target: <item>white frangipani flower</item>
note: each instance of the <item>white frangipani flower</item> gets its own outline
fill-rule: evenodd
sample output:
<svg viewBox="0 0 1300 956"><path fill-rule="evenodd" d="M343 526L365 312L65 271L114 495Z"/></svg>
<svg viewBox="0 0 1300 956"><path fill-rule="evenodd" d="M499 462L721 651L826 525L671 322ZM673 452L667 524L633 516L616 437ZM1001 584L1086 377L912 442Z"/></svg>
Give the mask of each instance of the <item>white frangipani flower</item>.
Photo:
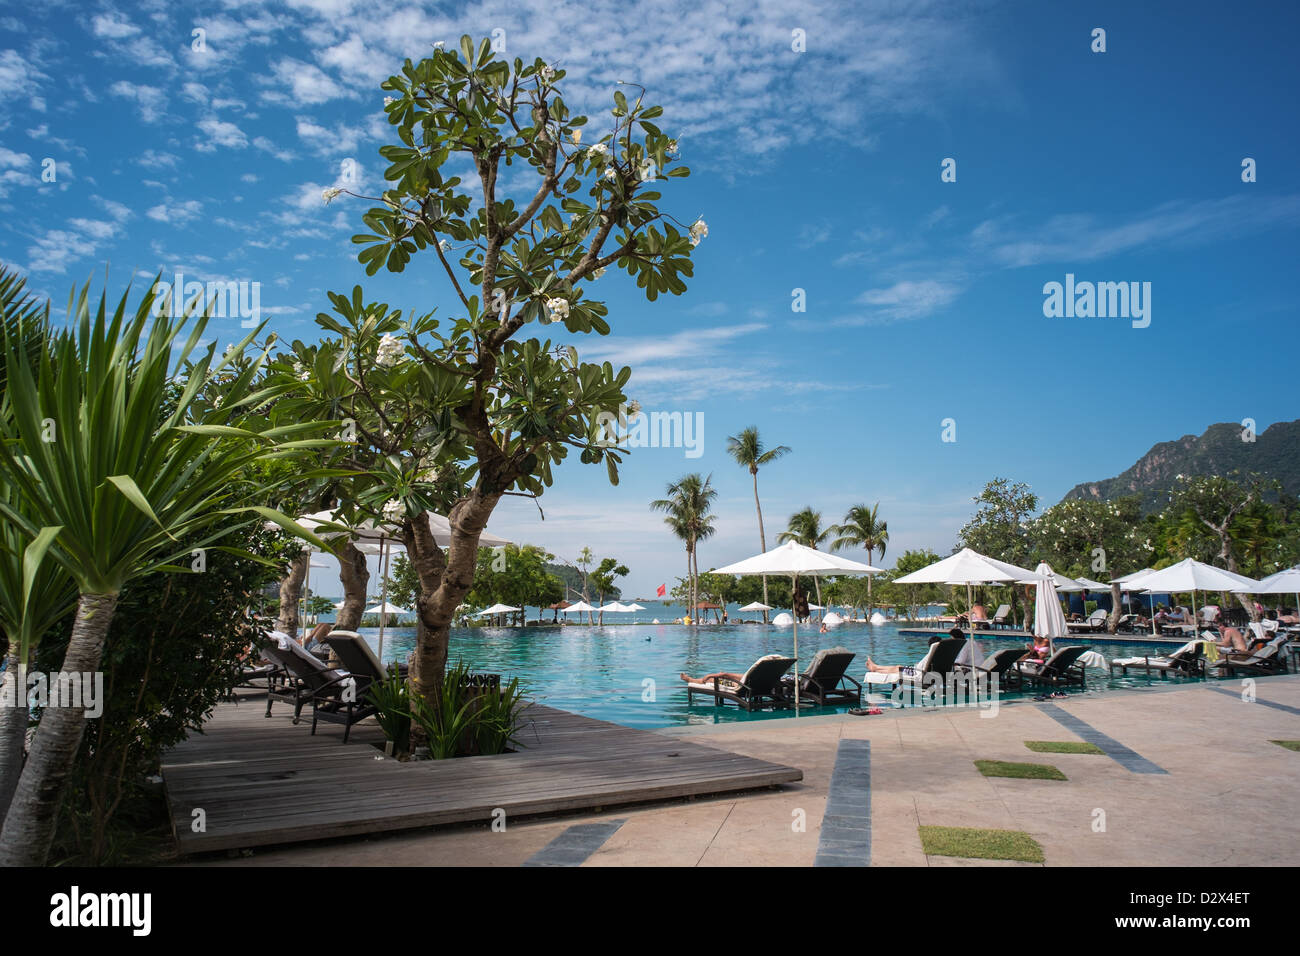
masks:
<svg viewBox="0 0 1300 956"><path fill-rule="evenodd" d="M611 166L605 170L603 177L604 179L612 182L616 179L617 171L615 167Z"/></svg>
<svg viewBox="0 0 1300 956"><path fill-rule="evenodd" d="M546 300L545 306L549 314L549 320L553 322L558 321L562 321L569 316L570 307L567 299L560 297L557 297Z"/></svg>
<svg viewBox="0 0 1300 956"><path fill-rule="evenodd" d="M647 159L642 162L638 169L638 179L641 183L652 181L657 178L657 171L654 163Z"/></svg>
<svg viewBox="0 0 1300 956"><path fill-rule="evenodd" d="M603 158L608 157L608 147L602 143L596 143L586 148L589 154L595 154Z"/></svg>
<svg viewBox="0 0 1300 956"><path fill-rule="evenodd" d="M542 67L540 74L544 82L548 83L552 82L555 76L555 70L548 65Z"/></svg>
<svg viewBox="0 0 1300 956"><path fill-rule="evenodd" d="M708 233L708 229L707 225L703 219L699 219L690 227L690 240L693 247L698 246L703 238L707 237Z"/></svg>
<svg viewBox="0 0 1300 956"><path fill-rule="evenodd" d="M340 188L334 187L324 188L322 192L322 198L324 203L328 205L344 191Z"/></svg>
<svg viewBox="0 0 1300 956"><path fill-rule="evenodd" d="M397 365L404 353L402 343L394 336L386 334L382 337L376 353L376 364L382 367L391 367Z"/></svg>
<svg viewBox="0 0 1300 956"><path fill-rule="evenodd" d="M576 145L580 144L582 136L582 130L579 128L575 128L571 133L572 142Z"/></svg>
<svg viewBox="0 0 1300 956"><path fill-rule="evenodd" d="M594 279L598 279L602 277L605 273L607 271L605 267L600 267L592 271L591 276Z"/></svg>
<svg viewBox="0 0 1300 956"><path fill-rule="evenodd" d="M382 509L383 518L387 521L392 522L400 522L405 516L405 508L401 501L397 499L392 499L385 503Z"/></svg>
<svg viewBox="0 0 1300 956"><path fill-rule="evenodd" d="M439 249L446 251L451 248L451 244L448 240L444 239L439 239Z"/></svg>

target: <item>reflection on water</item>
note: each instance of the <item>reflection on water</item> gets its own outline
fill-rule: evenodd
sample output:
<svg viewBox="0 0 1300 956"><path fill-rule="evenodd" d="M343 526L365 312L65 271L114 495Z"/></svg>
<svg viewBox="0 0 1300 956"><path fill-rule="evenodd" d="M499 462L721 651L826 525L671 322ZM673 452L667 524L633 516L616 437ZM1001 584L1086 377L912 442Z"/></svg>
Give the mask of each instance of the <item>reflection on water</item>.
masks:
<svg viewBox="0 0 1300 956"><path fill-rule="evenodd" d="M680 672L699 675L715 671L744 672L755 659L767 653L793 654L792 629L750 625L684 627L679 625L610 625L594 627L572 625L565 627L492 628L453 629L448 659L462 661L475 670L502 674L506 680L517 676L536 698L557 707L631 727L657 727L790 716L790 711L748 714L733 706L719 708L698 698L688 707ZM868 654L879 664L916 664L924 654L928 643L925 636L903 635L895 625L870 626L842 625L822 635L814 628L799 633L799 656L803 667L820 648L842 645L858 654L848 673L861 681ZM405 660L415 645L415 628L390 628L385 631L383 661ZM1118 687L1141 689L1161 681L1134 674L1111 681L1106 671L1089 671L1089 688ZM1094 642L1090 644L1106 658L1170 652L1174 646L1119 645ZM1025 640L981 636L978 642L986 655L1003 647L1024 645ZM376 645L378 628L361 630Z"/></svg>

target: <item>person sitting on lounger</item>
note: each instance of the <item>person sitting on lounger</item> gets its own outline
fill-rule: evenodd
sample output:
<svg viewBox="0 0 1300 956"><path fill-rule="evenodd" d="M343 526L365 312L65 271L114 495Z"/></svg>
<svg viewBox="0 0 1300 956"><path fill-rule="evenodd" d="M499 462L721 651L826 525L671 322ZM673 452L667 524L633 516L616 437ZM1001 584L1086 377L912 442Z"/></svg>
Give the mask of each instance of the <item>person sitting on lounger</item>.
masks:
<svg viewBox="0 0 1300 956"><path fill-rule="evenodd" d="M985 607L981 604L977 603L972 606L970 614L970 620L972 623L979 622L988 622L989 619Z"/></svg>
<svg viewBox="0 0 1300 956"><path fill-rule="evenodd" d="M1244 653L1248 652L1248 644L1242 632L1238 628L1227 626L1221 626L1219 633L1219 640L1215 643L1221 651Z"/></svg>
<svg viewBox="0 0 1300 956"><path fill-rule="evenodd" d="M929 638L927 653L917 665L878 665L868 656L867 661L868 672L897 674L904 670L913 672L922 668L934 645L944 638L940 635L933 635ZM959 627L954 627L949 633L949 637L966 637Z"/></svg>
<svg viewBox="0 0 1300 956"><path fill-rule="evenodd" d="M329 646L322 640L333 630L333 624L325 621L317 624L310 634L303 639L302 644L305 650L314 653L318 651L329 652Z"/></svg>
<svg viewBox="0 0 1300 956"><path fill-rule="evenodd" d="M1027 652L1017 660L1027 660L1041 663L1047 660L1050 655L1050 643L1046 636L1035 635L1032 644L1027 646Z"/></svg>

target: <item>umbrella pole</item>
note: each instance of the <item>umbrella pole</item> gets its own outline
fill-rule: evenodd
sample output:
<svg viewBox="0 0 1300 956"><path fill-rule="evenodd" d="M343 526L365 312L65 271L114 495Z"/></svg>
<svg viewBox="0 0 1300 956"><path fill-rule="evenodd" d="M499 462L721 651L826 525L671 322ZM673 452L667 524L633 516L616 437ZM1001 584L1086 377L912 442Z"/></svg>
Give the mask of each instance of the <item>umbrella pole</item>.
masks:
<svg viewBox="0 0 1300 956"><path fill-rule="evenodd" d="M386 594L388 564L387 560L388 554L387 538L383 538L381 545L382 556L381 561L381 592L380 625L378 655L382 663L384 633L387 614L386 609L387 605Z"/></svg>
<svg viewBox="0 0 1300 956"><path fill-rule="evenodd" d="M311 560L312 551L309 547L307 550L308 562L306 570L306 574L302 596L300 596L299 619L305 624L305 607L310 595L310 577L312 558Z"/></svg>
<svg viewBox="0 0 1300 956"><path fill-rule="evenodd" d="M798 614L796 608L793 615L793 629L794 651L796 661L795 666L795 677L794 681L795 691L795 706L796 718L799 714L800 702L800 687L798 665L798 659L799 655L798 646ZM793 602L793 594L797 584L797 575L792 575L792 604Z"/></svg>

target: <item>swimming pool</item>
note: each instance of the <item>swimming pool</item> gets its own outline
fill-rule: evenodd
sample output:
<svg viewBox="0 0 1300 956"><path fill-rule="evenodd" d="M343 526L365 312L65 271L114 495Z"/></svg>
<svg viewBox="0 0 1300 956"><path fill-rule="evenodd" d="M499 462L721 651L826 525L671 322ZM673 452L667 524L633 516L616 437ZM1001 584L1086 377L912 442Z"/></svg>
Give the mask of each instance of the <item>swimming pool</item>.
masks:
<svg viewBox="0 0 1300 956"><path fill-rule="evenodd" d="M489 628L453 629L449 660L461 660L475 670L500 673L507 679L517 676L535 698L552 706L631 727L648 728L792 717L792 710L747 713L732 705L718 707L697 697L689 706L679 674L684 671L695 676L715 671L744 672L755 659L767 653L792 653L792 629L752 625L686 627L678 625L610 625L594 627L572 625L565 627ZM914 664L926 653L926 636L901 634L897 625L880 626L840 625L826 634L800 629L800 668L821 648L843 645L857 654L849 674L861 682L868 655L879 664ZM1183 679L1172 677L1165 681L1136 674L1111 679L1106 671L1089 670L1088 689L1139 689ZM415 644L414 628L389 628L385 634L383 660L405 660ZM1178 645L1088 643L1106 658L1168 652ZM1004 647L1025 645L1024 639L979 636L985 655ZM374 645L378 629L362 629ZM803 711L813 715L833 712L829 707ZM1024 696L1015 691L1003 694L1007 700Z"/></svg>

